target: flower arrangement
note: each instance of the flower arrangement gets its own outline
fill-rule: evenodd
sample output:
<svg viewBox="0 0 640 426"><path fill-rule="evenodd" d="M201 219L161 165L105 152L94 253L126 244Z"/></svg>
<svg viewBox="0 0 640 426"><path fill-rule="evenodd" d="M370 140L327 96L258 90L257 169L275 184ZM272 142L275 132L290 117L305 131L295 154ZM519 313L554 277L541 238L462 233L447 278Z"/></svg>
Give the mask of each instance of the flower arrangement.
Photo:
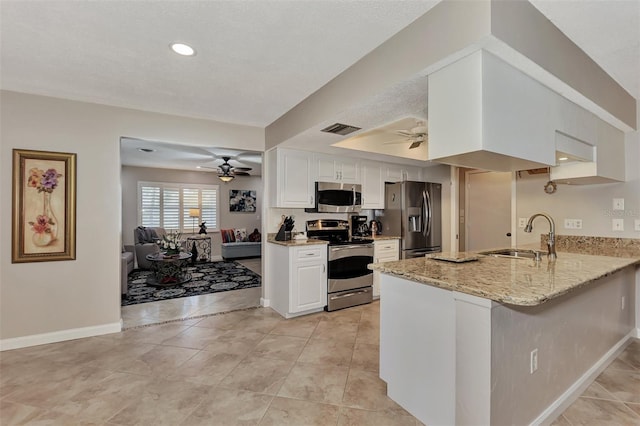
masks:
<svg viewBox="0 0 640 426"><path fill-rule="evenodd" d="M27 186L30 187L36 188L39 193L42 192L52 193L58 184L58 178L62 177L62 174L60 174L54 169L49 169L45 171L41 169L35 168L31 168L29 172L29 176Z"/></svg>
<svg viewBox="0 0 640 426"><path fill-rule="evenodd" d="M157 243L166 255L170 255L179 254L181 250L181 234L176 231L163 236Z"/></svg>
<svg viewBox="0 0 640 426"><path fill-rule="evenodd" d="M43 193L43 213L37 216L35 221L29 221L30 228L34 232L32 239L35 245L40 246L46 246L57 238L57 220L51 208L51 195L59 182L59 178L63 176L53 168L47 169L46 171L38 168L31 168L29 171L29 177L27 181L27 187L35 188L38 193Z"/></svg>

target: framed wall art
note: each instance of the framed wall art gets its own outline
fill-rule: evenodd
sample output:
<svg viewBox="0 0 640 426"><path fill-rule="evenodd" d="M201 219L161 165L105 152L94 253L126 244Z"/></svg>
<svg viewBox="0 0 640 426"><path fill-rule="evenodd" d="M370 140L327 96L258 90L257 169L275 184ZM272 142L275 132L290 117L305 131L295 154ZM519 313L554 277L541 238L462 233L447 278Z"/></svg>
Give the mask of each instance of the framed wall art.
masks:
<svg viewBox="0 0 640 426"><path fill-rule="evenodd" d="M230 212L256 212L256 190L229 190L229 208Z"/></svg>
<svg viewBox="0 0 640 426"><path fill-rule="evenodd" d="M13 149L12 244L12 263L70 260L76 259L76 154Z"/></svg>

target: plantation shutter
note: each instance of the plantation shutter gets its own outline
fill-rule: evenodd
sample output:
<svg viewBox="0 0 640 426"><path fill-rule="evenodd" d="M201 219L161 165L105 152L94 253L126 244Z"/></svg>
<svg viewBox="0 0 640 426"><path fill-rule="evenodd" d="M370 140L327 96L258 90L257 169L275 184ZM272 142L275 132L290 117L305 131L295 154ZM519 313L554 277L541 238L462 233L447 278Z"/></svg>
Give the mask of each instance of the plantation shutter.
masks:
<svg viewBox="0 0 640 426"><path fill-rule="evenodd" d="M185 231L194 232L195 228L194 224L200 220L197 218L191 218L189 214L191 209L195 209L199 208L199 196L200 190L195 188L184 188L183 191L182 221L182 227Z"/></svg>
<svg viewBox="0 0 640 426"><path fill-rule="evenodd" d="M177 231L183 233L197 232L199 223L205 220L207 229L211 231L218 230L218 185L198 185L171 183L139 182L139 220L142 226L149 227L163 227L167 231ZM202 217L194 219L189 216L189 210L199 208Z"/></svg>
<svg viewBox="0 0 640 426"><path fill-rule="evenodd" d="M217 230L218 228L217 220L218 214L217 208L218 204L218 192L217 188L215 189L201 189L201 220L206 222L207 229L212 230Z"/></svg>
<svg viewBox="0 0 640 426"><path fill-rule="evenodd" d="M163 191L163 227L167 231L181 231L180 216L180 188L169 188L165 187Z"/></svg>
<svg viewBox="0 0 640 426"><path fill-rule="evenodd" d="M141 225L147 227L159 227L161 222L161 207L160 200L161 188L158 186L142 186L140 192L141 201L140 199Z"/></svg>

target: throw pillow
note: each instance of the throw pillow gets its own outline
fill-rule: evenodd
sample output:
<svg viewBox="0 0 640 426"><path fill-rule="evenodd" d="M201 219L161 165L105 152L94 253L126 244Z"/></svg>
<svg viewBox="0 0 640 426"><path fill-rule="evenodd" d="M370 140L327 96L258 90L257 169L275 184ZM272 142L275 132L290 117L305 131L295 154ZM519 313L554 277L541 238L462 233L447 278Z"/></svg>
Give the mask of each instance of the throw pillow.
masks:
<svg viewBox="0 0 640 426"><path fill-rule="evenodd" d="M243 242L247 241L247 237L246 228L239 228L235 229L235 240L239 242Z"/></svg>
<svg viewBox="0 0 640 426"><path fill-rule="evenodd" d="M260 242L261 240L261 235L257 228L255 228L253 232L248 236L248 241L253 242Z"/></svg>
<svg viewBox="0 0 640 426"><path fill-rule="evenodd" d="M135 230L135 236L138 244L155 243L158 238L157 234L155 230L156 229L139 226Z"/></svg>
<svg viewBox="0 0 640 426"><path fill-rule="evenodd" d="M234 230L232 229L221 229L220 231L222 242L223 243L236 242Z"/></svg>

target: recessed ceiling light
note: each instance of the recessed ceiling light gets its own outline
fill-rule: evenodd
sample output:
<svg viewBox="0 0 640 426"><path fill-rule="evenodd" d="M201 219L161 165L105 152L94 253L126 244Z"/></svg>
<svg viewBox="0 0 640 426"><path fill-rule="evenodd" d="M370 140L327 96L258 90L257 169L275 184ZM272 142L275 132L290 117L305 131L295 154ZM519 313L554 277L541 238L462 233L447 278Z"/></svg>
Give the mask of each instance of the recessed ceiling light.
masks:
<svg viewBox="0 0 640 426"><path fill-rule="evenodd" d="M154 152L155 151L154 149L146 148L138 148L138 151L148 153Z"/></svg>
<svg viewBox="0 0 640 426"><path fill-rule="evenodd" d="M173 51L178 54L185 56L194 56L196 52L195 51L192 47L186 44L182 43L172 43L170 46Z"/></svg>
<svg viewBox="0 0 640 426"><path fill-rule="evenodd" d="M568 157L560 157L559 156L558 161L567 161L568 159Z"/></svg>

